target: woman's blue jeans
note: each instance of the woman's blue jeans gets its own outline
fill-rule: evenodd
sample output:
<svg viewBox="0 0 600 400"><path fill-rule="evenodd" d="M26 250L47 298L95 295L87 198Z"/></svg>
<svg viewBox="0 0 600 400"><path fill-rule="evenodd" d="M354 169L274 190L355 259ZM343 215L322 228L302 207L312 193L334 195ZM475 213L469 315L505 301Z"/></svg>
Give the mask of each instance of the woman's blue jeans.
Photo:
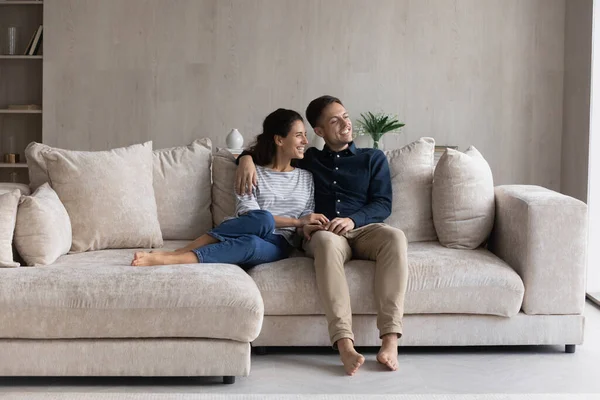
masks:
<svg viewBox="0 0 600 400"><path fill-rule="evenodd" d="M274 234L275 222L271 213L264 210L253 210L239 217L225 221L217 227L206 233L220 242L208 245L193 250L201 263L222 263L235 264L247 269L259 264L277 261L288 256L292 247L282 235Z"/></svg>

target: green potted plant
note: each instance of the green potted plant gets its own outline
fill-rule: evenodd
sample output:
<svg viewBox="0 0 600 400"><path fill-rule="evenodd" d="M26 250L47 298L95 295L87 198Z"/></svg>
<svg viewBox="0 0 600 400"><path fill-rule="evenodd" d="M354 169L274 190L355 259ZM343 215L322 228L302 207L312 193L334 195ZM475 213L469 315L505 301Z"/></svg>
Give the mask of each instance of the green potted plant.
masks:
<svg viewBox="0 0 600 400"><path fill-rule="evenodd" d="M380 113L375 114L368 112L365 114L360 114L361 118L356 121L362 134L366 134L370 135L374 142L373 147L377 149L381 147L379 143L384 134L393 131L395 131L404 126L405 124L400 122L396 117Z"/></svg>

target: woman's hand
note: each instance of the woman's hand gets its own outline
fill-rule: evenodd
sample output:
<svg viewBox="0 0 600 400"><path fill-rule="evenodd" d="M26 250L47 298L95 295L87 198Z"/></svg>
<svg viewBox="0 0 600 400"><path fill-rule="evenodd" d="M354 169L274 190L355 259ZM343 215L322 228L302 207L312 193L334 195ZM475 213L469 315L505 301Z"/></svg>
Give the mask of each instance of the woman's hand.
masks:
<svg viewBox="0 0 600 400"><path fill-rule="evenodd" d="M312 225L308 224L310 225L305 225L301 228L298 229L302 231L302 233L303 237L308 241L310 241L313 234L318 231L323 230L325 229L323 225Z"/></svg>
<svg viewBox="0 0 600 400"><path fill-rule="evenodd" d="M251 195L253 187L257 186L257 177L256 168L252 158L249 154L241 158L238 165L236 172L236 182L235 187L238 195L242 195L246 194Z"/></svg>
<svg viewBox="0 0 600 400"><path fill-rule="evenodd" d="M304 216L299 219L300 223L299 226L301 227L307 225L324 225L328 223L329 221L327 217L326 216L322 214L313 213Z"/></svg>

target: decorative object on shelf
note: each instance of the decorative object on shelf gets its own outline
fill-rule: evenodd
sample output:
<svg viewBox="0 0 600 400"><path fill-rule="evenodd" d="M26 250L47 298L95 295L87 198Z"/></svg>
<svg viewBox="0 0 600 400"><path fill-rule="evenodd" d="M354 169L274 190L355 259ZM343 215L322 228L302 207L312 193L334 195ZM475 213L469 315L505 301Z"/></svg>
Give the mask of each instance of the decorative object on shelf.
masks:
<svg viewBox="0 0 600 400"><path fill-rule="evenodd" d="M391 115L380 113L375 114L370 111L365 114L360 113L361 119L357 120L357 124L359 129L358 135L368 134L373 140L373 148L378 149L381 147L380 142L384 135L389 132L398 132L401 127L405 126L405 124L400 122L397 117Z"/></svg>
<svg viewBox="0 0 600 400"><path fill-rule="evenodd" d="M450 148L451 149L458 150L458 146L442 145L437 145L435 146L434 155L434 167L438 162L440 158L446 150L446 149Z"/></svg>
<svg viewBox="0 0 600 400"><path fill-rule="evenodd" d="M5 54L12 55L16 55L17 41L17 28L13 26L9 27L8 26L7 37L7 53Z"/></svg>
<svg viewBox="0 0 600 400"><path fill-rule="evenodd" d="M13 105L8 105L8 109L11 110L40 110L42 109L41 105L33 104L27 104L23 105L17 104L11 104Z"/></svg>
<svg viewBox="0 0 600 400"><path fill-rule="evenodd" d="M14 131L9 131L4 134L3 143L2 142L4 154L3 158L5 163L12 164L17 164L21 159L17 160L17 155L18 151L16 149L16 139Z"/></svg>
<svg viewBox="0 0 600 400"><path fill-rule="evenodd" d="M20 163L20 154L14 153L7 153L5 154L4 155L4 163L13 164Z"/></svg>
<svg viewBox="0 0 600 400"><path fill-rule="evenodd" d="M226 144L228 149L233 152L233 151L242 150L244 141L244 139L240 132L236 129L235 128L231 130L226 139Z"/></svg>

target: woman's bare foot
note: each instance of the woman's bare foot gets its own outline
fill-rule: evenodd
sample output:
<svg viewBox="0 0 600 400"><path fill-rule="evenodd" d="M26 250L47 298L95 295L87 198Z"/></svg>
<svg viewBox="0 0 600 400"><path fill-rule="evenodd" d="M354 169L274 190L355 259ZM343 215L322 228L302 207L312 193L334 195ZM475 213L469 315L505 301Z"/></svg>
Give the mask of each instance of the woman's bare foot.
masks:
<svg viewBox="0 0 600 400"><path fill-rule="evenodd" d="M377 361L384 365L392 371L396 371L398 368L398 338L396 333L392 333L383 336L382 341L382 345L380 350L377 356Z"/></svg>
<svg viewBox="0 0 600 400"><path fill-rule="evenodd" d="M338 340L337 344L341 360L344 366L346 373L351 376L355 374L357 371L363 364L365 360L364 356L359 353L354 349L353 343L350 339L346 338Z"/></svg>
<svg viewBox="0 0 600 400"><path fill-rule="evenodd" d="M164 265L163 258L163 254L159 253L137 252L134 254L134 258L131 264L133 266L145 266Z"/></svg>
<svg viewBox="0 0 600 400"><path fill-rule="evenodd" d="M198 258L194 252L189 251L181 253L173 252L155 253L141 252L137 252L134 254L134 258L131 264L133 266L144 266L167 265L190 264L198 264Z"/></svg>

